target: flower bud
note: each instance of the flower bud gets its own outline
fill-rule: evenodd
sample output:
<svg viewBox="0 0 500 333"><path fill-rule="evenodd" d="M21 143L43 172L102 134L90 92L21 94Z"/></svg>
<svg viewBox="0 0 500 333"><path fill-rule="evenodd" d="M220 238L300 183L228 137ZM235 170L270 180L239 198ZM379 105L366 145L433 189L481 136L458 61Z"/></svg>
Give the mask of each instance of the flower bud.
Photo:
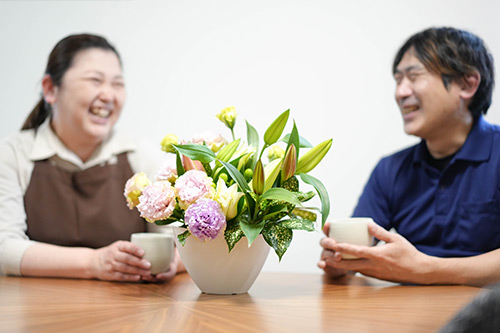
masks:
<svg viewBox="0 0 500 333"><path fill-rule="evenodd" d="M253 171L249 168L247 168L244 172L244 174L243 174L246 180L249 181L252 179L253 175Z"/></svg>
<svg viewBox="0 0 500 333"><path fill-rule="evenodd" d="M305 154L298 160L296 169L296 173L306 173L312 170L323 158L329 150L332 144L332 138L319 144L310 150Z"/></svg>
<svg viewBox="0 0 500 333"><path fill-rule="evenodd" d="M228 179L228 175L226 173L222 173L219 175L219 179L225 180L223 181L227 183Z"/></svg>
<svg viewBox="0 0 500 333"><path fill-rule="evenodd" d="M183 155L182 158L182 163L185 170L186 171L192 170L205 171L205 170L201 162L196 160L193 160L188 157Z"/></svg>
<svg viewBox="0 0 500 333"><path fill-rule="evenodd" d="M169 153L175 153L176 151L174 147L172 146L178 144L179 140L177 136L174 134L170 134L172 133L168 134L162 139L161 144L161 149L166 152Z"/></svg>
<svg viewBox="0 0 500 333"><path fill-rule="evenodd" d="M255 167L253 180L252 181L252 186L255 194L261 195L263 193L265 181L264 169L261 160L259 159Z"/></svg>
<svg viewBox="0 0 500 333"><path fill-rule="evenodd" d="M224 123L228 128L233 129L235 124L237 114L234 107L227 107L222 110L216 115L218 119Z"/></svg>
<svg viewBox="0 0 500 333"><path fill-rule="evenodd" d="M284 149L277 145L274 145L270 147L268 151L268 156L269 162L279 158L283 158L285 156L285 152Z"/></svg>
<svg viewBox="0 0 500 333"><path fill-rule="evenodd" d="M297 161L296 152L296 150L294 144L291 144L289 148L283 161L283 163L281 173L281 181L283 182L291 177L295 174Z"/></svg>

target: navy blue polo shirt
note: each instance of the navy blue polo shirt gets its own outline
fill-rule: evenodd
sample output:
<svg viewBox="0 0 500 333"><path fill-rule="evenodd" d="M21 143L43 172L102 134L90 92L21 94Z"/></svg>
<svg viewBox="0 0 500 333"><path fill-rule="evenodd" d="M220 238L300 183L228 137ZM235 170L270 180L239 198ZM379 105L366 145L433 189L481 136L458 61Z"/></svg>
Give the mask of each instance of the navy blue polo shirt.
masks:
<svg viewBox="0 0 500 333"><path fill-rule="evenodd" d="M428 163L425 141L382 159L374 169L354 211L353 216L371 217L380 225L386 229L394 228L421 251L430 255L442 257L460 257L476 255L500 248L500 126L490 124L481 116L474 124L464 144L442 171Z"/></svg>

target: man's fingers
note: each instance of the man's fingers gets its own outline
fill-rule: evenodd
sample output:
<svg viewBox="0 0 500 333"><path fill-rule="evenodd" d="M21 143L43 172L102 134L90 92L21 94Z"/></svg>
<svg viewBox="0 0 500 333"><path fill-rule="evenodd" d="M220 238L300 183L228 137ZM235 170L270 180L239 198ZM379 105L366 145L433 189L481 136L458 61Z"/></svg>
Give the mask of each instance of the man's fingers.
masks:
<svg viewBox="0 0 500 333"><path fill-rule="evenodd" d="M394 235L377 224L373 222L369 222L368 227L369 233L374 236L374 237L387 243L391 243L394 239Z"/></svg>

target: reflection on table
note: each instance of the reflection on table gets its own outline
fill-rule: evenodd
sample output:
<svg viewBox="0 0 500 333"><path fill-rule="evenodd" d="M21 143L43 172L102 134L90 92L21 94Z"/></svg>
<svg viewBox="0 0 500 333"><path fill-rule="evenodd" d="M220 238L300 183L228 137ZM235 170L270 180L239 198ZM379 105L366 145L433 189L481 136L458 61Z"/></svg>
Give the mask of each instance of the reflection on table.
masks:
<svg viewBox="0 0 500 333"><path fill-rule="evenodd" d="M268 332L319 332L324 331L347 332L429 332L437 330L478 293L481 289L464 286L405 286L358 276L350 276L337 281L328 281L320 274L276 273L262 272L248 294L234 295L214 295L202 294L187 274L180 274L169 284L123 283L68 279L0 277L0 332L30 331L65 332L77 331L94 332L144 332L169 331L202 332L209 331Z"/></svg>

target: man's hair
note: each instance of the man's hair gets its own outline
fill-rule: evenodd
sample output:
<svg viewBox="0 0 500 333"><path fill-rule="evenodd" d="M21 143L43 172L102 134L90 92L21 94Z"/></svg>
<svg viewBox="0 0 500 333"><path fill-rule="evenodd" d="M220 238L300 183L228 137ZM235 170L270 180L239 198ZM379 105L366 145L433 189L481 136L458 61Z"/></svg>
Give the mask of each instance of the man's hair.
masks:
<svg viewBox="0 0 500 333"><path fill-rule="evenodd" d="M469 109L474 118L486 113L491 104L494 81L494 61L483 40L479 37L469 32L449 27L430 28L411 36L399 50L397 53L393 63L393 75L406 52L413 48L415 55L423 64L430 71L441 75L445 87L448 88L449 83L453 81L458 82L466 76L472 74L476 71L480 74L480 84L469 105Z"/></svg>

